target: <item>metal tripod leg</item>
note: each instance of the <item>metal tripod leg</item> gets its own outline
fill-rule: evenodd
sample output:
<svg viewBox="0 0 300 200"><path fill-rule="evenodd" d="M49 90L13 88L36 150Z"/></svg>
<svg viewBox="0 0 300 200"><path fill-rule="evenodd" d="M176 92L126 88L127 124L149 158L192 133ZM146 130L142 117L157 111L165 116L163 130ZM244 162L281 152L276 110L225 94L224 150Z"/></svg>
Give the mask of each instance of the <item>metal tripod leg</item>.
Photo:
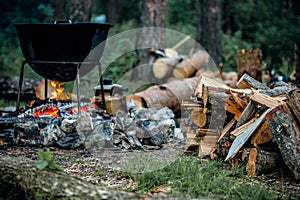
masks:
<svg viewBox="0 0 300 200"><path fill-rule="evenodd" d="M81 118L81 108L80 93L80 87L79 89L80 79L79 70L80 66L81 65L77 64L77 70L76 83L77 95L78 111L78 117Z"/></svg>
<svg viewBox="0 0 300 200"><path fill-rule="evenodd" d="M106 110L105 98L104 89L103 83L103 79L101 67L100 61L98 66L99 70L99 74L100 80L99 79L100 84L101 92L102 105L102 109L105 110Z"/></svg>
<svg viewBox="0 0 300 200"><path fill-rule="evenodd" d="M48 80L49 79L45 78L45 82L44 91L45 89L44 95L44 99L47 99L48 97Z"/></svg>
<svg viewBox="0 0 300 200"><path fill-rule="evenodd" d="M24 61L23 60L21 69L20 73L19 82L18 94L17 98L16 111L18 111L20 106L20 102L22 87L23 82L24 70L25 64L28 62Z"/></svg>

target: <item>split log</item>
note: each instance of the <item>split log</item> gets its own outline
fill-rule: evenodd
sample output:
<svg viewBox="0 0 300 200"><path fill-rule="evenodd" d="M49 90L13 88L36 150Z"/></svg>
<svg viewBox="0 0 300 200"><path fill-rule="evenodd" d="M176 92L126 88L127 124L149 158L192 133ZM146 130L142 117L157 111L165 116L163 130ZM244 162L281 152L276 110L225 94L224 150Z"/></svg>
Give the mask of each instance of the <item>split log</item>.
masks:
<svg viewBox="0 0 300 200"><path fill-rule="evenodd" d="M185 126L181 126L182 132L184 132L186 138L185 145L185 153L190 153L194 152L199 148L199 144L196 132L196 129L190 126L183 125Z"/></svg>
<svg viewBox="0 0 300 200"><path fill-rule="evenodd" d="M257 147L257 145L263 144L268 142L272 140L272 134L270 130L270 128L267 121L265 121L258 129L253 135L251 138L251 139L250 143Z"/></svg>
<svg viewBox="0 0 300 200"><path fill-rule="evenodd" d="M185 59L176 66L173 71L173 76L177 79L182 79L190 77L192 75L199 69L208 63L210 58L209 54L205 51L202 50L198 51L191 56Z"/></svg>
<svg viewBox="0 0 300 200"><path fill-rule="evenodd" d="M243 76L243 74L247 73L248 74L255 79L259 81L262 81L262 57L261 50L259 49L254 49L250 48L245 50L246 49L239 50L237 54L238 58L237 66L238 76L239 78Z"/></svg>
<svg viewBox="0 0 300 200"><path fill-rule="evenodd" d="M169 58L165 57L166 58L160 58L154 61L152 68L153 73L156 78L161 79L172 76L173 71L174 67L178 65L184 58L183 56L178 56Z"/></svg>
<svg viewBox="0 0 300 200"><path fill-rule="evenodd" d="M236 127L237 128L246 122L254 113L256 107L255 103L254 103L250 100L246 107L243 111L238 119L238 121Z"/></svg>
<svg viewBox="0 0 300 200"><path fill-rule="evenodd" d="M260 93L270 96L274 97L275 96L285 95L284 96L287 94L291 91L297 88L296 87L295 85L291 85L286 83L282 81L280 82L276 82L273 87L272 89L261 90Z"/></svg>
<svg viewBox="0 0 300 200"><path fill-rule="evenodd" d="M200 134L204 135L204 136L200 138L199 147L199 155L200 157L207 156L211 156L213 152L217 145L217 142L220 136L219 132L217 130L209 129L198 129L198 134Z"/></svg>
<svg viewBox="0 0 300 200"><path fill-rule="evenodd" d="M294 119L292 114L287 105L283 104L273 109L266 117L268 121L269 126L272 133L272 141L276 143L279 149L286 164L294 174L295 178L300 179L300 150L299 152L300 146L300 129L299 125L295 119Z"/></svg>
<svg viewBox="0 0 300 200"><path fill-rule="evenodd" d="M233 119L228 123L227 123L225 127L222 129L221 134L217 142L220 142L222 138L230 132L230 131L234 126L236 122L237 121Z"/></svg>
<svg viewBox="0 0 300 200"><path fill-rule="evenodd" d="M226 162L228 159L233 158L236 154L241 148L248 140L252 135L258 128L262 123L265 118L266 114L271 110L269 109L265 111L264 112L254 123L252 123L243 133L236 137L232 144L230 148L227 156L225 159Z"/></svg>
<svg viewBox="0 0 300 200"><path fill-rule="evenodd" d="M300 88L299 88L297 89L296 89L288 93L287 98L287 103L292 112L297 120L298 120L298 123L300 123Z"/></svg>
<svg viewBox="0 0 300 200"><path fill-rule="evenodd" d="M258 117L254 117L247 122L237 128L237 126L231 133L230 131L230 135L231 135L235 138L242 134L254 123L257 118Z"/></svg>
<svg viewBox="0 0 300 200"><path fill-rule="evenodd" d="M237 120L239 119L242 114L243 111L242 110L238 104L234 101L229 98L227 98L226 101L225 107L224 107L227 112L228 110L228 112L233 114L234 115L234 119Z"/></svg>
<svg viewBox="0 0 300 200"><path fill-rule="evenodd" d="M212 93L229 94L230 94L230 90L231 91L239 95L251 94L249 93L253 92L249 89L237 89L231 88L225 84L220 80L217 80L217 78L213 78L209 77L204 74L200 76L199 82L196 88L195 92L195 96L199 98L203 99L204 105L206 105L208 100L208 96L211 96ZM229 96L228 94L227 98ZM225 100L225 98L222 99Z"/></svg>
<svg viewBox="0 0 300 200"><path fill-rule="evenodd" d="M172 112L177 112L181 110L181 104L182 100L189 99L193 94L198 82L199 77L192 77L194 78L189 78L181 80L177 80L161 85L152 86L146 90L126 97L127 102L131 99L139 105L143 105L144 101L144 106L149 108L152 107L159 109L163 107L167 107L174 111Z"/></svg>
<svg viewBox="0 0 300 200"><path fill-rule="evenodd" d="M142 197L137 194L120 191L113 189L109 189L102 186L98 186L90 183L85 180L75 177L73 177L64 172L49 170L45 170L41 171L36 168L36 162L30 159L22 157L12 157L6 156L0 158L0 179L2 186L10 184L25 191L36 198L38 197L51 198L58 199L56 198L73 199L139 199Z"/></svg>
<svg viewBox="0 0 300 200"><path fill-rule="evenodd" d="M285 102L282 101L271 97L257 92L255 90L253 95L251 95L250 100L255 102L260 105L264 107L272 108L276 107L285 103Z"/></svg>
<svg viewBox="0 0 300 200"><path fill-rule="evenodd" d="M257 80L250 76L246 73L242 75L237 84L237 87L241 89L249 88L253 87L252 88L258 89L265 90L271 89L265 85Z"/></svg>

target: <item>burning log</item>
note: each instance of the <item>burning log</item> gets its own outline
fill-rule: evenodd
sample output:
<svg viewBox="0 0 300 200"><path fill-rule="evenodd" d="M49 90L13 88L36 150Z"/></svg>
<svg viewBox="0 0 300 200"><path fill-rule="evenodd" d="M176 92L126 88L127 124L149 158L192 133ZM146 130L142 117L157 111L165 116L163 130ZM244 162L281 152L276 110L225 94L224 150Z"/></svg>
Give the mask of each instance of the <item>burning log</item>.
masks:
<svg viewBox="0 0 300 200"><path fill-rule="evenodd" d="M0 174L1 178L0 180L2 186L9 185L18 188L35 197L55 198L78 199L139 199L142 197L136 193L132 193L109 189L102 186L98 186L87 181L77 177L73 177L64 172L58 171L49 170L45 170L41 171L36 168L36 162L30 159L22 157L11 157L8 156L0 158Z"/></svg>

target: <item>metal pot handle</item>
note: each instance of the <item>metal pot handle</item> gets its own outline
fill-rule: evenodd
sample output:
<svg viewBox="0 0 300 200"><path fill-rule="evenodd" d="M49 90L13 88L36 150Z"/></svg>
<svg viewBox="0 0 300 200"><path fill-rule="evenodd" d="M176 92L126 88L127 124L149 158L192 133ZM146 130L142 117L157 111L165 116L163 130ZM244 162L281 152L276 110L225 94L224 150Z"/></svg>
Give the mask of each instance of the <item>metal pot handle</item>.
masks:
<svg viewBox="0 0 300 200"><path fill-rule="evenodd" d="M72 21L69 19L65 19L67 20L56 20L55 19L54 24L72 24Z"/></svg>

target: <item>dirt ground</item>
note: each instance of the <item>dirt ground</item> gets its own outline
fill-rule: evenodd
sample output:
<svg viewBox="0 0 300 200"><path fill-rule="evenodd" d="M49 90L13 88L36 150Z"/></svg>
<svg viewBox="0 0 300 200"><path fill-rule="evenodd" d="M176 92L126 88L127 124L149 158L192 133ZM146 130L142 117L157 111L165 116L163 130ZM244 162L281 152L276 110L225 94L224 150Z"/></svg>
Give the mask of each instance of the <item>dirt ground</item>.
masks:
<svg viewBox="0 0 300 200"><path fill-rule="evenodd" d="M50 147L51 152L53 156L53 160L57 162L60 165L64 167L64 171L73 176L82 178L91 182L92 183L98 184L122 190L125 190L137 184L135 181L126 176L122 173L118 171L114 170L113 163L112 165L114 155L108 154L107 153L107 157L103 156L100 159L88 150L84 148L72 149L63 149L56 147ZM278 190L276 189L278 193L281 193L281 185L283 184L287 187L292 191L296 192L300 197L300 185L299 181L297 181L290 177L279 177L278 174L272 174L267 176L261 177L254 177L249 180L258 183L275 187L278 185ZM38 154L39 147L10 147L6 149L0 149L0 157L8 155L11 156L21 156L29 158L33 160L38 160Z"/></svg>

